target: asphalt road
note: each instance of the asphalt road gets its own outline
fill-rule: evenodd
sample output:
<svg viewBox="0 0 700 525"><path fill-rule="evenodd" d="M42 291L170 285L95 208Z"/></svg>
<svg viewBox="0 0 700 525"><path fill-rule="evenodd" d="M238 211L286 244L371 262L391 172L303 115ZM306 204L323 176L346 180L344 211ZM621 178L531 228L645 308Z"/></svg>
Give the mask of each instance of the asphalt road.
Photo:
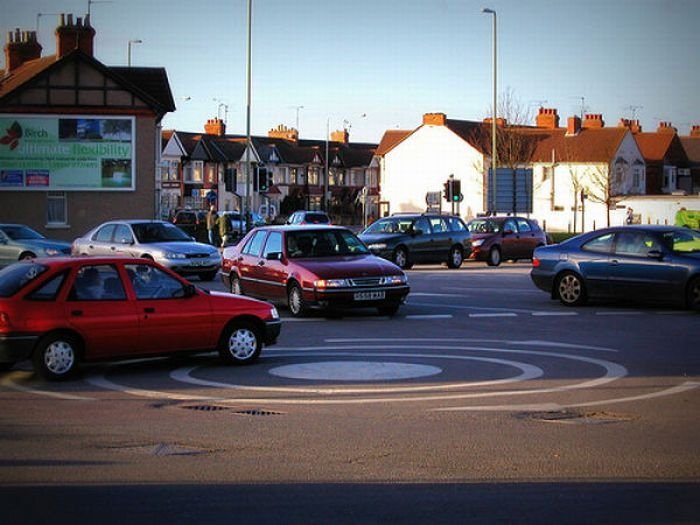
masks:
<svg viewBox="0 0 700 525"><path fill-rule="evenodd" d="M40 382L26 363L0 376L0 498L5 523L603 523L700 523L700 388L700 354L697 350L698 314L654 306L596 304L576 309L563 307L530 284L528 263L506 264L496 269L472 262L458 271L432 266L409 271L412 294L395 318L378 317L371 309L332 318L316 315L304 320L285 319L279 345L265 349L258 364L240 368L221 367L213 353L176 359L137 360L88 366L79 380L59 385Z"/></svg>

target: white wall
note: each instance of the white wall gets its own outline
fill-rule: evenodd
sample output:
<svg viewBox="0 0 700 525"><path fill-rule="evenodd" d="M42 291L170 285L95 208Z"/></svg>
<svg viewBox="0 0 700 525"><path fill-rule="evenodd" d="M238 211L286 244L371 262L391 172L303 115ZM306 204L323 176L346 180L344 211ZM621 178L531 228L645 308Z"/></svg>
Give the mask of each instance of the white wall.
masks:
<svg viewBox="0 0 700 525"><path fill-rule="evenodd" d="M381 200L391 202L391 213L425 211L426 207L425 196L427 192L443 192L443 184L451 174L461 181L461 191L465 199L460 205L460 216L470 218L484 211L482 160L481 154L465 141L445 126L423 125L387 153L383 159L381 189ZM443 210L451 210L451 204L443 200Z"/></svg>

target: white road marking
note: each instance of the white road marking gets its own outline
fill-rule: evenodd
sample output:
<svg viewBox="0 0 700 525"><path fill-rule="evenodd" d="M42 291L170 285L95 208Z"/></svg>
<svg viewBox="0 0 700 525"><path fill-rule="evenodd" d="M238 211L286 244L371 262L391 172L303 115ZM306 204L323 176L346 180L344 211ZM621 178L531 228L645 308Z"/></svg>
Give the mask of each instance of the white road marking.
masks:
<svg viewBox="0 0 700 525"><path fill-rule="evenodd" d="M12 377L22 374L26 376L32 375L31 372L18 372L12 372L1 379L0 384L4 387L14 390L44 396L67 400L90 401L97 400L94 398L43 390L20 385L13 381Z"/></svg>
<svg viewBox="0 0 700 525"><path fill-rule="evenodd" d="M509 317L517 317L518 314L511 312L505 312L503 313L472 313L467 315L471 318L488 318Z"/></svg>
<svg viewBox="0 0 700 525"><path fill-rule="evenodd" d="M450 314L433 314L431 315L406 315L404 319L415 320L440 319L450 319L454 316Z"/></svg>
<svg viewBox="0 0 700 525"><path fill-rule="evenodd" d="M537 312L532 312L532 316L548 317L563 316L579 316L578 312L563 312L553 311L549 312L543 311L539 311Z"/></svg>
<svg viewBox="0 0 700 525"><path fill-rule="evenodd" d="M636 311L598 311L600 312L595 312L595 315L600 316L614 316L635 315L640 315L644 312Z"/></svg>

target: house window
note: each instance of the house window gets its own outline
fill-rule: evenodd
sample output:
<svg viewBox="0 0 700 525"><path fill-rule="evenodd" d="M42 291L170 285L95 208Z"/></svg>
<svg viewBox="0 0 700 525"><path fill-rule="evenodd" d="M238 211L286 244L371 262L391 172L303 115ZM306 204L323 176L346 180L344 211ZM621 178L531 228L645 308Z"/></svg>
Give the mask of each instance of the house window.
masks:
<svg viewBox="0 0 700 525"><path fill-rule="evenodd" d="M206 164L206 183L209 184L214 184L214 185L218 184L218 164Z"/></svg>
<svg viewBox="0 0 700 525"><path fill-rule="evenodd" d="M193 180L193 168L192 163L187 163L183 165L183 178L185 182L192 182Z"/></svg>
<svg viewBox="0 0 700 525"><path fill-rule="evenodd" d="M319 185L320 177L320 168L318 167L310 167L308 173L308 184L310 185L317 186Z"/></svg>
<svg viewBox="0 0 700 525"><path fill-rule="evenodd" d="M677 190L677 174L676 167L672 166L664 166L664 190L671 192Z"/></svg>
<svg viewBox="0 0 700 525"><path fill-rule="evenodd" d="M638 191L642 191L642 185L643 165L640 163L635 163L633 166L633 189Z"/></svg>
<svg viewBox="0 0 700 525"><path fill-rule="evenodd" d="M48 192L47 197L47 226L63 226L67 225L67 198L65 192Z"/></svg>
<svg viewBox="0 0 700 525"><path fill-rule="evenodd" d="M199 182L199 183L203 182L203 175L204 167L202 161L194 161L193 163L192 178L192 182Z"/></svg>

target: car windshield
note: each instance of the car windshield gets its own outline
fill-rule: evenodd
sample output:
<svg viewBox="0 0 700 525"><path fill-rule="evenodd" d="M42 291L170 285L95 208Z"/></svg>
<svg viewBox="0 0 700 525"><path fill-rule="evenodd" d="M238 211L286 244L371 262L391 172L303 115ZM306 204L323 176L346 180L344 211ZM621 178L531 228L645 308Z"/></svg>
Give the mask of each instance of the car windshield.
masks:
<svg viewBox="0 0 700 525"><path fill-rule="evenodd" d="M371 234L391 234L411 232L415 220L412 218L393 218L391 219L383 219L375 222L366 229L364 233Z"/></svg>
<svg viewBox="0 0 700 525"><path fill-rule="evenodd" d="M287 232L287 253L289 258L309 258L362 255L368 254L369 250L353 233L348 230L302 230Z"/></svg>
<svg viewBox="0 0 700 525"><path fill-rule="evenodd" d="M469 222L467 226L468 230L472 233L498 233L501 228L500 224L490 220L483 220L477 219Z"/></svg>
<svg viewBox="0 0 700 525"><path fill-rule="evenodd" d="M31 262L19 262L6 267L0 271L0 297L10 297L29 283L33 281L48 269L47 266Z"/></svg>
<svg viewBox="0 0 700 525"><path fill-rule="evenodd" d="M18 225L16 226L3 226L2 230L10 239L15 240L23 240L44 239L45 237L39 233L32 229L26 226Z"/></svg>
<svg viewBox="0 0 700 525"><path fill-rule="evenodd" d="M327 215L323 213L306 213L304 219L305 223L321 224L325 224L329 223L329 219Z"/></svg>
<svg viewBox="0 0 700 525"><path fill-rule="evenodd" d="M675 252L683 253L700 252L700 233L690 229L685 230L681 230L663 233L664 243Z"/></svg>
<svg viewBox="0 0 700 525"><path fill-rule="evenodd" d="M175 241L180 242L194 242L192 238L176 226L172 224L163 222L146 222L144 223L137 223L132 225L134 233L138 241L143 244Z"/></svg>

